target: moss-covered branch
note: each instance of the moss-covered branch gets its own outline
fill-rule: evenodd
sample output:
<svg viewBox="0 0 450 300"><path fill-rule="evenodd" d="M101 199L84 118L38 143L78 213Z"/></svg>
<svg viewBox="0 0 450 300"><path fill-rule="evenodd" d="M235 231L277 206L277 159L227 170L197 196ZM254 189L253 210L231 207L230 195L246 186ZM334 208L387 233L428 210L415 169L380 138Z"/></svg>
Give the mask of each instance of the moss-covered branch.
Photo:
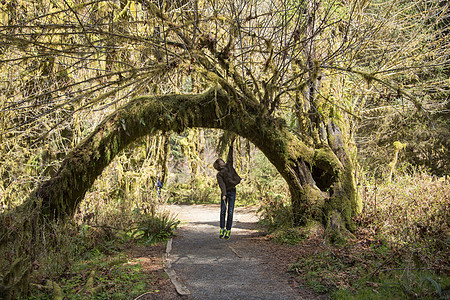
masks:
<svg viewBox="0 0 450 300"><path fill-rule="evenodd" d="M104 169L120 151L137 139L147 135L151 135L158 131L175 131L180 132L187 128L199 127L224 129L234 132L254 143L266 156L285 179L290 189L295 218L298 222L312 218L325 223L323 219L324 209L335 210L345 202L350 214L343 218L348 223L357 204L350 203L354 197L353 181L346 180L349 172L330 148L326 147L315 149L308 146L288 130L283 120L271 118L261 113L257 106L247 102L246 111L242 110L234 97L229 97L225 91L218 86L200 94L169 95L156 97L138 97L106 118L96 129L68 154L56 174L50 179L39 186L31 195L29 201L35 206L39 206L43 214L58 218L73 214L87 191Z"/></svg>

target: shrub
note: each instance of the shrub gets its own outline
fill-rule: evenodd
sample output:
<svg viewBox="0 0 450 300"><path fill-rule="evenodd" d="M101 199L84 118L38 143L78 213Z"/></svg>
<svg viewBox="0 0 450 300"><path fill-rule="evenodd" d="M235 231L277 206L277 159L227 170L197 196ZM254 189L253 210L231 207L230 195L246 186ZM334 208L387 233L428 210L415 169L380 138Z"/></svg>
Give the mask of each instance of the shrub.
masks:
<svg viewBox="0 0 450 300"><path fill-rule="evenodd" d="M142 240L147 244L152 244L163 241L171 237L178 226L180 222L173 217L169 213L165 212L148 216L140 222L136 229L132 232L132 237Z"/></svg>

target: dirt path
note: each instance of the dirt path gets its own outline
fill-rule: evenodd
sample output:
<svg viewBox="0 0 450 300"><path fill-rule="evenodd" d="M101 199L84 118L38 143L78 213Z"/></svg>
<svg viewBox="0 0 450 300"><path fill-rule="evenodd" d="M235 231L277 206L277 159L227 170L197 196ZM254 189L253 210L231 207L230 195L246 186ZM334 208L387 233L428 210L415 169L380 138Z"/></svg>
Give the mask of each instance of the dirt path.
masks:
<svg viewBox="0 0 450 300"><path fill-rule="evenodd" d="M176 273L179 279L191 293L186 299L266 299L311 299L310 295L305 297L305 292L299 290L284 268L280 268L270 262L276 259L270 251L264 247L262 243L254 242L258 239L257 220L254 208L236 208L235 212L231 240L218 239L219 230L218 223L220 210L218 205L193 205L187 206L169 205L164 207L178 216L182 223L172 244L172 249L169 256L172 268Z"/></svg>

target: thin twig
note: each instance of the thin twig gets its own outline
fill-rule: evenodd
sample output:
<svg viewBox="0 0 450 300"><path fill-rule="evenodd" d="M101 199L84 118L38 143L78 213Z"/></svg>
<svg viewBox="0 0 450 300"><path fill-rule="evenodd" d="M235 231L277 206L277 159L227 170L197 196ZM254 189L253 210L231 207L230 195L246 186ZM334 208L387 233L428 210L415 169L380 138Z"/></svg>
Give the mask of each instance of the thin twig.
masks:
<svg viewBox="0 0 450 300"><path fill-rule="evenodd" d="M141 298L146 295L153 294L153 292L147 292L145 293L140 295L136 298L133 300L137 300Z"/></svg>

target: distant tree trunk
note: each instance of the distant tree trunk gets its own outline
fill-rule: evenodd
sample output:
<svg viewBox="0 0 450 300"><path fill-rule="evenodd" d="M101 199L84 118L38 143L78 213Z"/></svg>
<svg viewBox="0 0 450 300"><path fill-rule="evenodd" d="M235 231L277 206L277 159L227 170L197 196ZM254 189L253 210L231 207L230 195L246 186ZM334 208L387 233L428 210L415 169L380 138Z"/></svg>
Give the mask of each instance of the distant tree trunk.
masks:
<svg viewBox="0 0 450 300"><path fill-rule="evenodd" d="M342 151L340 131L330 123L327 132L333 142L316 149L305 144L287 128L283 120L260 114L259 107L253 107L248 103L243 111L241 101L231 98L221 88L213 88L202 94L169 95L157 97L141 97L136 99L107 117L93 132L68 154L57 173L50 179L39 186L32 194L30 199L39 206L44 214L58 218L73 214L87 191L103 170L119 152L140 137L153 134L158 130L180 132L189 127L217 128L232 131L254 143L267 157L287 182L291 193L294 216L297 223L305 223L309 220L316 220L325 225L334 226L334 236L338 237L349 229L353 228L352 217L358 210L358 198L354 178L354 168Z"/></svg>
<svg viewBox="0 0 450 300"><path fill-rule="evenodd" d="M166 132L164 136L164 140L163 155L161 166L161 181L164 185L165 184L168 177L168 159L170 154L170 150L169 137L170 137L169 132Z"/></svg>

